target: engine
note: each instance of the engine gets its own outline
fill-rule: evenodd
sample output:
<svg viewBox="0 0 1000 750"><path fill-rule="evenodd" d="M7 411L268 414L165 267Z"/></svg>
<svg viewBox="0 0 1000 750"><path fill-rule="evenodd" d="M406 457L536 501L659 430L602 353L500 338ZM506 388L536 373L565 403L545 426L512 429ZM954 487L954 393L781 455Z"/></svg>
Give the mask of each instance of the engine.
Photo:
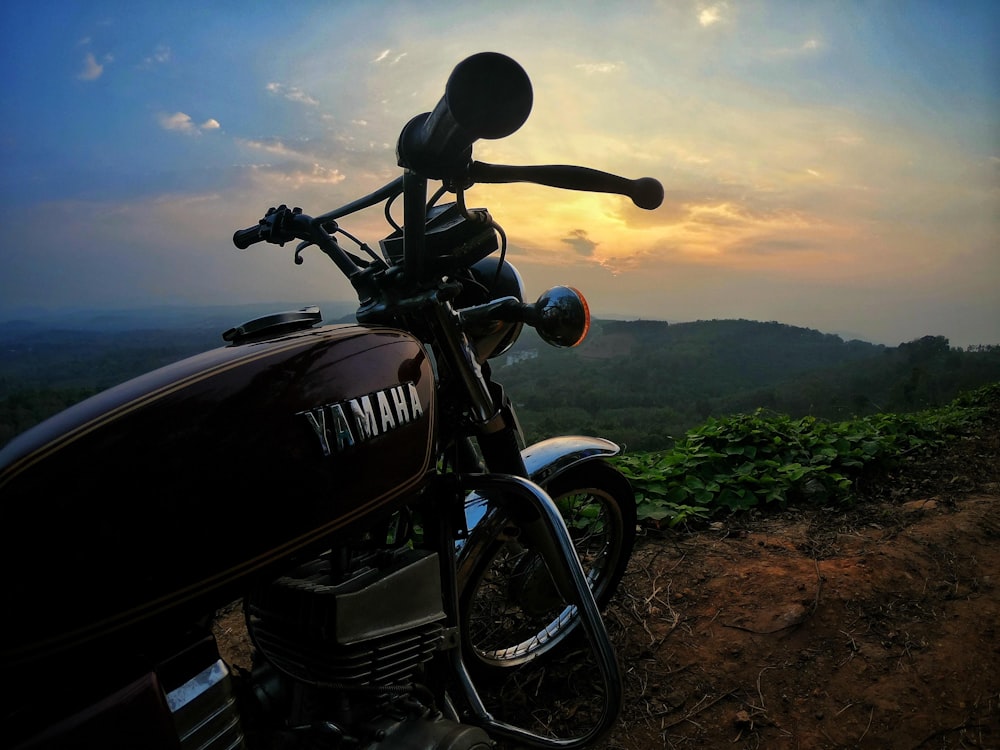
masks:
<svg viewBox="0 0 1000 750"><path fill-rule="evenodd" d="M483 730L446 719L437 706L443 696L427 686L434 684L432 663L435 654L449 646L443 609L438 554L403 547L395 549L379 548L363 551L333 550L256 591L245 599L246 627L257 652L250 682L257 715L264 718L263 725L248 730L248 741L263 737L267 746L344 748L484 750L493 744Z"/></svg>

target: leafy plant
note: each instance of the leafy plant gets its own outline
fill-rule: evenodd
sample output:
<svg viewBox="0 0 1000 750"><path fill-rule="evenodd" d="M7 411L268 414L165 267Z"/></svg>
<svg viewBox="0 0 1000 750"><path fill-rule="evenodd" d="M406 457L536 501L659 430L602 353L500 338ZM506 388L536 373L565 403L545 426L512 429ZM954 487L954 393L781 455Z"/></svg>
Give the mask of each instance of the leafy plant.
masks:
<svg viewBox="0 0 1000 750"><path fill-rule="evenodd" d="M615 459L616 466L630 479L637 494L638 518L671 527L687 521L704 521L716 515L759 507L783 508L798 502L845 504L855 501L855 483L867 472L889 468L906 455L939 449L947 440L976 426L989 405L1000 402L1000 382L960 397L947 407L908 414L881 414L835 423L810 416L796 419L762 410L720 419L711 419L691 430L668 451L626 454Z"/></svg>

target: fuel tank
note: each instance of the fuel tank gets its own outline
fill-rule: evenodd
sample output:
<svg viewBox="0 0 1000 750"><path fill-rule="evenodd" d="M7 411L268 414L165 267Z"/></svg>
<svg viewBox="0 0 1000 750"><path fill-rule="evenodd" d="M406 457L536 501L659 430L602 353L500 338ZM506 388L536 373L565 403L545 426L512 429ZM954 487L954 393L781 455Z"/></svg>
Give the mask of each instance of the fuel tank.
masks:
<svg viewBox="0 0 1000 750"><path fill-rule="evenodd" d="M254 573L266 573L313 550L364 517L389 511L424 486L433 467L435 435L434 375L422 345L406 332L342 324L212 350L129 381L77 405L18 437L0 452L0 552L3 562L5 616L0 663L13 664L83 646L97 638L117 638L167 615L203 608L223 595L235 597Z"/></svg>

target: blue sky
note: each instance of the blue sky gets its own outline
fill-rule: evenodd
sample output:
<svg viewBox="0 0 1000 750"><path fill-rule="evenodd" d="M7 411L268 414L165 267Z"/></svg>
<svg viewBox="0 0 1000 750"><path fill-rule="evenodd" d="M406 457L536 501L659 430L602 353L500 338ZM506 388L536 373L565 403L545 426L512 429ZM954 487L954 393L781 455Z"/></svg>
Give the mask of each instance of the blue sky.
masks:
<svg viewBox="0 0 1000 750"><path fill-rule="evenodd" d="M451 68L465 56L488 49L507 53L522 63L534 84L535 106L526 126L507 139L477 144L476 158L501 163L572 163L664 182L667 201L655 212L641 212L624 199L521 186L478 186L468 193L471 204L486 205L508 233L511 255L533 296L555 282L581 287L597 313L676 320L736 317L780 321L894 345L927 334L947 336L953 344L1000 343L1000 28L1000 4L993 2L483 2L472 3L342 2L250 3L14 2L5 6L11 23L0 59L6 72L0 126L1 188L7 222L0 254L0 318L26 308L97 307L350 299L350 286L318 255L295 267L289 248L259 247L241 253L231 246L232 230L253 224L266 207L284 202L318 214L372 190L396 176L393 147L402 124L438 101ZM373 244L388 231L377 209L343 224Z"/></svg>

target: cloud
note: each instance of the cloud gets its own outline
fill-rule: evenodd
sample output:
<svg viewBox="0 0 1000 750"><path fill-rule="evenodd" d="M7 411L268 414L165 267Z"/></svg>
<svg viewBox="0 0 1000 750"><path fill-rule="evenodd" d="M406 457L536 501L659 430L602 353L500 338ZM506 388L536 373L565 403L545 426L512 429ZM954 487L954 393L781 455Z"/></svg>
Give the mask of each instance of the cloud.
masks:
<svg viewBox="0 0 1000 750"><path fill-rule="evenodd" d="M284 142L277 138L266 138L264 139L237 139L239 144L253 149L280 156L291 158L302 159L307 158L305 154L295 149L288 147Z"/></svg>
<svg viewBox="0 0 1000 750"><path fill-rule="evenodd" d="M219 122L213 118L209 118L200 125L195 124L190 115L182 112L176 112L172 114L161 113L158 118L160 124L163 129L182 133L188 135L198 135L205 131L219 129L221 126Z"/></svg>
<svg viewBox="0 0 1000 750"><path fill-rule="evenodd" d="M328 185L338 184L346 179L346 175L335 168L328 168L315 163L308 169L277 173L279 178L284 182L291 183L296 187L319 184Z"/></svg>
<svg viewBox="0 0 1000 750"><path fill-rule="evenodd" d="M782 47L769 50L766 54L772 57L780 58L797 57L816 53L823 49L823 43L819 40L815 38L809 38L798 45L793 47Z"/></svg>
<svg viewBox="0 0 1000 750"><path fill-rule="evenodd" d="M268 92L282 97L288 100L303 104L309 106L318 106L320 102L297 87L287 85L275 82L270 82L265 87Z"/></svg>
<svg viewBox="0 0 1000 750"><path fill-rule="evenodd" d="M571 246L577 254L587 257L593 256L598 244L589 238L587 230L582 229L575 229L570 232L570 236L562 239L562 242Z"/></svg>
<svg viewBox="0 0 1000 750"><path fill-rule="evenodd" d="M156 46L152 54L144 58L143 63L147 67L158 64L164 64L170 61L172 57L172 51L170 47L163 44L161 44Z"/></svg>
<svg viewBox="0 0 1000 750"><path fill-rule="evenodd" d="M624 62L619 61L617 62L581 63L574 66L578 69L582 70L589 75L594 74L607 74L623 70L625 66Z"/></svg>
<svg viewBox="0 0 1000 750"><path fill-rule="evenodd" d="M384 49L372 62L377 64L389 60L388 65L395 65L401 61L408 53L404 52L397 55L390 60L389 57L392 51L391 49Z"/></svg>
<svg viewBox="0 0 1000 750"><path fill-rule="evenodd" d="M104 64L98 63L93 53L88 52L84 58L83 67L77 77L81 80L88 81L97 80L103 74L104 68Z"/></svg>
<svg viewBox="0 0 1000 750"><path fill-rule="evenodd" d="M724 227L747 227L760 220L751 215L747 207L737 202L725 202L716 204L689 204L685 207L689 211L685 221L689 223L708 225L719 228Z"/></svg>
<svg viewBox="0 0 1000 750"><path fill-rule="evenodd" d="M275 163L259 163L250 166L254 177L267 183L277 182L285 186L290 185L295 188L311 185L331 185L340 183L346 179L346 175L338 169L325 167L318 162L321 156L308 150L297 148L276 137L258 139L236 139L238 145L276 158Z"/></svg>
<svg viewBox="0 0 1000 750"><path fill-rule="evenodd" d="M723 14L727 8L726 3L720 3L703 7L699 10L698 17L699 24L703 27L707 27L716 24L723 20Z"/></svg>
<svg viewBox="0 0 1000 750"><path fill-rule="evenodd" d="M192 133L196 131L195 126L190 116L182 112L178 112L171 114L162 113L159 117L160 126L167 130L178 131L186 133Z"/></svg>
<svg viewBox="0 0 1000 750"><path fill-rule="evenodd" d="M313 186L330 186L344 182L348 177L338 169L325 167L317 163L301 166L286 162L274 164L257 164L249 166L249 173L252 177L255 184L266 192L272 193L278 190L297 190L301 188Z"/></svg>
<svg viewBox="0 0 1000 750"><path fill-rule="evenodd" d="M846 146L857 146L862 144L866 141L863 136L848 132L846 132L831 136L828 140L831 142Z"/></svg>
<svg viewBox="0 0 1000 750"><path fill-rule="evenodd" d="M763 237L761 238L751 238L734 244L730 250L734 252L749 254L765 255L782 254L792 252L814 251L822 247L808 238L782 237Z"/></svg>

